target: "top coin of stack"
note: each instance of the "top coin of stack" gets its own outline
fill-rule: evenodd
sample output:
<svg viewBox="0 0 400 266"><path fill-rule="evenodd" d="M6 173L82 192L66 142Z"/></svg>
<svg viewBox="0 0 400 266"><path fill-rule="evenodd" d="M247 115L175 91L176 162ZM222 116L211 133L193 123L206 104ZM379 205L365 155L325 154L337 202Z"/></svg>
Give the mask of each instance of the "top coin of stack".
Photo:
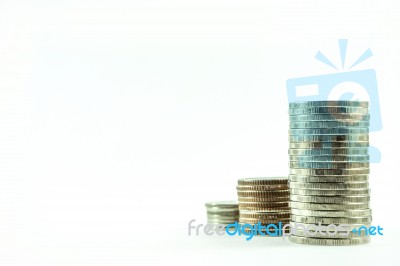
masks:
<svg viewBox="0 0 400 266"><path fill-rule="evenodd" d="M336 224L348 224L352 226L350 230L362 224L369 224L372 219L369 203L370 193L368 182L369 166L369 157L368 153L369 141L369 119L368 102L350 101L316 101L308 102L290 103L289 108L290 121L289 140L290 175L289 175L291 217L292 222L306 226L319 223L323 225ZM345 236L337 234L330 236L325 233L312 236L306 234L302 231L298 231L289 238L292 242L305 244L328 245L351 245L368 243L370 240L368 236L351 233Z"/></svg>
<svg viewBox="0 0 400 266"><path fill-rule="evenodd" d="M283 225L290 222L289 196L288 177L267 177L265 178L251 178L239 179L238 182L237 190L239 202L239 222L242 224L249 224L256 225L259 221L261 225L277 224L281 221Z"/></svg>
<svg viewBox="0 0 400 266"><path fill-rule="evenodd" d="M237 222L239 217L238 203L233 201L214 201L212 202L208 202L205 204L207 211L207 215L208 223L211 224L217 224L226 225Z"/></svg>

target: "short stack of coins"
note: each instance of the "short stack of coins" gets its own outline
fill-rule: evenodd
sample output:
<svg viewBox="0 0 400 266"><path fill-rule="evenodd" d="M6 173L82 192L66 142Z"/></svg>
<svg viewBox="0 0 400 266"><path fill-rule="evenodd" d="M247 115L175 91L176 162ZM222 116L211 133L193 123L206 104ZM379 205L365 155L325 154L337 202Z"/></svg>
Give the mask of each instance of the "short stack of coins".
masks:
<svg viewBox="0 0 400 266"><path fill-rule="evenodd" d="M237 190L239 205L239 224L244 225L248 224L254 226L256 229L258 225L266 227L272 223L275 227L268 227L268 232L263 228L263 234L270 232L269 236L275 233L275 228L279 228L279 224L280 222L282 227L290 222L289 194L288 177L266 177L264 178L246 178L238 180Z"/></svg>
<svg viewBox="0 0 400 266"><path fill-rule="evenodd" d="M289 237L290 241L295 243L321 245L355 245L368 243L370 239L368 235L351 232L353 228L370 225L372 218L370 206L370 193L368 181L369 169L369 115L368 102L352 101L310 101L310 102L289 103L290 126L289 141L290 173L289 177L291 217L292 227L294 223L304 226L321 225L322 230L314 235L298 230ZM343 224L349 225L343 232L334 234L327 234L327 230L333 228L332 224L336 226Z"/></svg>
<svg viewBox="0 0 400 266"><path fill-rule="evenodd" d="M208 202L205 204L207 211L207 216L208 224L215 224L226 225L234 223L238 221L239 215L238 203L233 201L214 201L212 202Z"/></svg>

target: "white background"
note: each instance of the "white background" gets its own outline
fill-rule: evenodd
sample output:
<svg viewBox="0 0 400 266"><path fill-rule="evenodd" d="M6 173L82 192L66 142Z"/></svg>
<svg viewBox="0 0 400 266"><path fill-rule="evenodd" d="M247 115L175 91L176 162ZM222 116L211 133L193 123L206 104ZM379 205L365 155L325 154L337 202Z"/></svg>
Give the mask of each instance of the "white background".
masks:
<svg viewBox="0 0 400 266"><path fill-rule="evenodd" d="M299 264L334 264L376 265L384 260L385 265L399 265L398 194L398 126L400 42L400 5L398 1L238 1L234 0L130 1L1 1L0 6L0 265L188 265ZM285 81L290 78L337 72L313 59L319 49L336 64L340 64L338 38L349 38L348 60L350 64L369 47L375 55L355 69L376 69L383 121L383 131L371 133L371 143L382 150L382 162L373 166L370 178L374 224L384 227L384 236L374 237L369 245L353 247L320 247L297 245L281 239L257 238L247 242L242 238L187 236L187 223L194 218L199 223L206 223L204 202L212 200L236 198L235 184L240 177L287 175L287 131L288 125Z"/></svg>

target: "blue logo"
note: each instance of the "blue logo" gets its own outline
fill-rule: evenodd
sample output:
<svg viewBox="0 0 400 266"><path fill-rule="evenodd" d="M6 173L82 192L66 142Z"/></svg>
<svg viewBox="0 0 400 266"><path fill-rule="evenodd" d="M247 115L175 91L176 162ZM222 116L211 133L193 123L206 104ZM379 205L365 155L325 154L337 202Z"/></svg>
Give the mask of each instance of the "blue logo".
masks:
<svg viewBox="0 0 400 266"><path fill-rule="evenodd" d="M289 79L286 84L288 100L289 102L312 101L329 101L352 100L369 101L370 109L370 132L382 130L382 124L376 74L375 70L371 69L351 71L352 68L358 65L372 56L372 51L368 49L360 55L358 59L346 68L346 56L348 40L344 39L339 39L339 46L341 61L341 72L330 74ZM339 72L340 69L331 62L322 52L318 51L315 57L318 60ZM369 147L370 162L375 163L380 162L381 158L380 151L375 147Z"/></svg>

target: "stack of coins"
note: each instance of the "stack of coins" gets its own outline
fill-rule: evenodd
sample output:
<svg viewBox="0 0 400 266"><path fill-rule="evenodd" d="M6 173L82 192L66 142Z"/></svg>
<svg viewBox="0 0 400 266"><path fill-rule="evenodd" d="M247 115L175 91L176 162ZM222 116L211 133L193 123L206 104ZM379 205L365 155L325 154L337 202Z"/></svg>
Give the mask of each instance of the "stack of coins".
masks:
<svg viewBox="0 0 400 266"><path fill-rule="evenodd" d="M292 242L304 244L327 245L353 245L369 243L370 239L368 235L351 232L351 230L362 225L369 226L372 220L371 211L369 203L370 193L368 181L369 167L369 157L368 153L369 141L369 117L368 102L350 101L310 101L312 102L289 103L290 126L289 135L290 149L289 147L290 167L289 184L291 195L290 200L292 228L294 223L304 226L321 225L321 231L314 235L309 234L306 230L296 230L289 238ZM341 230L335 234L326 234L332 229ZM341 224L349 224L345 228L337 227Z"/></svg>
<svg viewBox="0 0 400 266"><path fill-rule="evenodd" d="M237 222L239 217L239 214L238 203L233 201L215 201L213 202L209 202L205 204L207 210L207 214L208 224L217 224L226 225Z"/></svg>
<svg viewBox="0 0 400 266"><path fill-rule="evenodd" d="M276 228L279 228L279 224L280 222L282 227L290 222L289 196L288 177L268 177L264 178L251 178L239 179L238 182L237 190L239 205L239 223L242 225L252 225L254 229L259 225L267 228L263 230L263 234L270 232L271 233L266 235L272 235L277 234ZM275 226L266 227L271 224Z"/></svg>

